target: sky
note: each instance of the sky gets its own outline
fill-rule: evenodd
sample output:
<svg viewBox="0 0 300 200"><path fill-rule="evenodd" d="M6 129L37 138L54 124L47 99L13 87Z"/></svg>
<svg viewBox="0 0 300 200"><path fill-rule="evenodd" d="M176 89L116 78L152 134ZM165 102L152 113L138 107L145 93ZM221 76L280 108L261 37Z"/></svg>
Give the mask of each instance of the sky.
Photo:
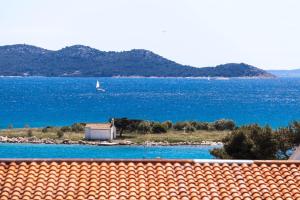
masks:
<svg viewBox="0 0 300 200"><path fill-rule="evenodd" d="M214 66L220 64L232 62L244 62L265 69L289 69L300 68L300 0L294 0L25 0L0 0L0 45L19 44L29 44L52 50L56 50L76 44L80 44L106 51L120 51L134 49L146 49L179 63L199 67Z"/></svg>

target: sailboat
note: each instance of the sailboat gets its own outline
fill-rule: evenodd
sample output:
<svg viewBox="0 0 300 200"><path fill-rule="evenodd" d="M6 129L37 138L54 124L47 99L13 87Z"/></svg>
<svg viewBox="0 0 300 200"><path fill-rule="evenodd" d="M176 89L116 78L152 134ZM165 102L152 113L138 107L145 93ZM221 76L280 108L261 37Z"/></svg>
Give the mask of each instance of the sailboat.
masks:
<svg viewBox="0 0 300 200"><path fill-rule="evenodd" d="M99 81L97 79L96 86L96 90L99 91L105 92L106 91L102 88L101 87Z"/></svg>

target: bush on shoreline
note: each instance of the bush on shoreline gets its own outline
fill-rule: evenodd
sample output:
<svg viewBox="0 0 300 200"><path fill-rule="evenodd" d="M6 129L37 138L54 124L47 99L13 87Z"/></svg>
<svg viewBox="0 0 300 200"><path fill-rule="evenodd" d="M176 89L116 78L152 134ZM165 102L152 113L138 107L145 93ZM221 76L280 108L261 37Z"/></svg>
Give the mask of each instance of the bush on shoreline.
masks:
<svg viewBox="0 0 300 200"><path fill-rule="evenodd" d="M292 122L288 127L272 130L269 126L261 127L256 124L251 125L243 126L235 130L230 134L223 139L222 141L224 145L220 148L215 148L211 150L211 154L218 158L225 159L288 159L293 151L300 143L300 122Z"/></svg>

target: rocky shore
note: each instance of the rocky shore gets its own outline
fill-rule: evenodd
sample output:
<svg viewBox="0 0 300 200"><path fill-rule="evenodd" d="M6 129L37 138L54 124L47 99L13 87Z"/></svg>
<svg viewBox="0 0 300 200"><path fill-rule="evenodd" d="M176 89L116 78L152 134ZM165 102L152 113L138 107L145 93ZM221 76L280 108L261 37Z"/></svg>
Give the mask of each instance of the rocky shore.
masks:
<svg viewBox="0 0 300 200"><path fill-rule="evenodd" d="M92 141L80 140L76 141L70 140L50 139L51 138L44 139L40 139L36 137L15 137L11 138L4 136L0 136L0 143L22 143L43 144L70 144L91 145L105 146L124 145L134 145L155 146L165 146L186 145L196 145L194 146L201 145L206 145L210 146L221 145L223 144L220 142L205 141L199 142L180 142L176 143L162 142L157 142L147 141L141 144L138 144L128 140L115 140L110 142L104 141Z"/></svg>

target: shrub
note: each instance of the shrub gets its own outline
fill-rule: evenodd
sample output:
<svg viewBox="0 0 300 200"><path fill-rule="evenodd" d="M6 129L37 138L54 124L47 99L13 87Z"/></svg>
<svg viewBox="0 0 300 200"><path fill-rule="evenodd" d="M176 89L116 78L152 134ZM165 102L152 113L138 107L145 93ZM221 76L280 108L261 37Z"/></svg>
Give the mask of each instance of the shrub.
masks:
<svg viewBox="0 0 300 200"><path fill-rule="evenodd" d="M230 158L235 159L273 159L277 158L278 146L271 128L267 126L265 127L261 127L255 124L253 125L244 126L239 129L235 130L229 135L223 139L223 143L224 143L223 147L216 149L211 150L211 154L219 158L226 159Z"/></svg>
<svg viewBox="0 0 300 200"><path fill-rule="evenodd" d="M44 128L43 127L41 131L43 132L41 133L47 133L48 131L49 130L45 127Z"/></svg>
<svg viewBox="0 0 300 200"><path fill-rule="evenodd" d="M196 121L191 121L189 124L194 127L196 128L198 122Z"/></svg>
<svg viewBox="0 0 300 200"><path fill-rule="evenodd" d="M63 126L63 128L62 126L60 130L63 132L71 132L72 130L72 128L68 126Z"/></svg>
<svg viewBox="0 0 300 200"><path fill-rule="evenodd" d="M60 130L57 131L57 136L58 138L62 138L64 136L64 132Z"/></svg>
<svg viewBox="0 0 300 200"><path fill-rule="evenodd" d="M184 128L189 124L186 122L176 122L173 126L174 129L180 131L180 130L184 130Z"/></svg>
<svg viewBox="0 0 300 200"><path fill-rule="evenodd" d="M154 123L152 126L151 132L152 131L154 133L166 133L167 131L166 127L163 125L159 123Z"/></svg>
<svg viewBox="0 0 300 200"><path fill-rule="evenodd" d="M28 137L32 137L33 135L33 133L31 129L27 130L27 135Z"/></svg>
<svg viewBox="0 0 300 200"><path fill-rule="evenodd" d="M215 127L214 123L208 123L208 131L212 131L216 130Z"/></svg>
<svg viewBox="0 0 300 200"><path fill-rule="evenodd" d="M172 123L171 121L166 121L162 123L163 127L164 125L166 129L171 129L173 124Z"/></svg>
<svg viewBox="0 0 300 200"><path fill-rule="evenodd" d="M81 123L74 123L73 125L72 123L71 130L74 132L80 132L84 131L85 124Z"/></svg>
<svg viewBox="0 0 300 200"><path fill-rule="evenodd" d="M220 131L227 130L233 130L235 128L235 124L232 120L222 119L220 120L218 120L213 123L215 129L218 130L222 130Z"/></svg>
<svg viewBox="0 0 300 200"><path fill-rule="evenodd" d="M122 137L124 131L125 132L132 132L137 130L137 126L142 122L142 120L138 120L125 118L116 118L115 121L115 125L118 131L119 131L120 137Z"/></svg>
<svg viewBox="0 0 300 200"><path fill-rule="evenodd" d="M197 129L195 127L190 124L187 124L187 126L185 126L185 131L188 132L193 132Z"/></svg>
<svg viewBox="0 0 300 200"><path fill-rule="evenodd" d="M139 123L137 127L137 130L138 132L146 134L146 133L150 132L151 128L151 126L150 122L146 121L143 121Z"/></svg>
<svg viewBox="0 0 300 200"><path fill-rule="evenodd" d="M205 122L198 122L193 126L197 129L195 130L208 130L209 128L209 123Z"/></svg>

